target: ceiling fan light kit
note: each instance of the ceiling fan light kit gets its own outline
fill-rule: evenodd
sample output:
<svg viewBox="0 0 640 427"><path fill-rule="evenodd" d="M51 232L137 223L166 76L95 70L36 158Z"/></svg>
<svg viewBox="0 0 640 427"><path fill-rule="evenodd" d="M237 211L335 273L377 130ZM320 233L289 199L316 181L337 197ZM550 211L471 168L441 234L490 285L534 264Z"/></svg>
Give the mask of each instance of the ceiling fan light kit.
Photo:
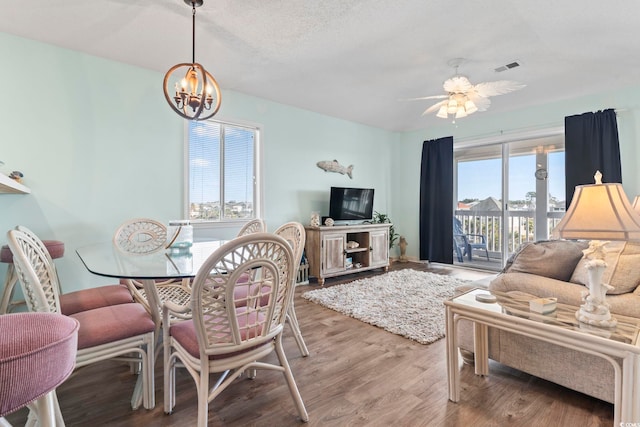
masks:
<svg viewBox="0 0 640 427"><path fill-rule="evenodd" d="M478 109L476 105L471 100L467 100L465 103L464 107L467 114L471 114L477 111L478 111Z"/></svg>
<svg viewBox="0 0 640 427"><path fill-rule="evenodd" d="M219 86L211 74L200 64L195 62L195 21L196 7L202 6L204 0L183 0L186 4L192 6L192 63L181 63L174 66L166 73L163 84L165 99L172 109L183 118L190 120L206 120L216 114L220 107L221 97ZM175 94L171 96L170 81L176 81L173 89ZM185 76L181 78L179 70L183 70Z"/></svg>

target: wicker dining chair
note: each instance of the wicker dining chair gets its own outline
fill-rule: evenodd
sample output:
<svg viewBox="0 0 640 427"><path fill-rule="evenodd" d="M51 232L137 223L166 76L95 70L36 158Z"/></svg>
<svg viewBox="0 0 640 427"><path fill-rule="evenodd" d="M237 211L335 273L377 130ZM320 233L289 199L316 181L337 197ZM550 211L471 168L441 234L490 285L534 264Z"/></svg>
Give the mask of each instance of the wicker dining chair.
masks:
<svg viewBox="0 0 640 427"><path fill-rule="evenodd" d="M183 313L191 311L192 320L175 323L163 329L164 359L164 411L170 415L175 405L176 367L185 367L194 380L198 397L198 426L203 427L207 425L209 403L229 386L246 370L257 369L275 370L283 373L300 417L304 421L308 421L308 415L296 384L283 348L282 335L288 307L291 300L296 277L294 257L291 247L283 238L270 233L255 233L231 240L218 249L205 261L193 281L192 296L189 306L178 306L166 301L163 310L166 325L172 312ZM259 291L255 296L255 304L242 303L240 308L235 305L234 290L240 280L247 278L258 280L253 284ZM210 374L221 374L210 389ZM275 351L277 363L265 358ZM262 274L256 276L246 273L259 268Z"/></svg>
<svg viewBox="0 0 640 427"><path fill-rule="evenodd" d="M60 312L65 315L69 315L87 310L111 305L133 303L133 298L127 287L121 284L107 285L84 289L67 293L63 293L57 270L54 261L45 244L35 233L25 226L19 225L14 228L27 235L46 257L47 262L51 267L52 271L51 280L53 285L57 288L59 297L60 307Z"/></svg>
<svg viewBox="0 0 640 427"><path fill-rule="evenodd" d="M294 254L295 268L295 275L297 280L301 260L304 249L306 236L304 226L298 222L287 222L281 226L273 233L284 238L291 246ZM294 294L292 291L290 303L288 307L286 319L292 330L293 334L302 356L308 356L309 352L302 336L295 310L294 303Z"/></svg>
<svg viewBox="0 0 640 427"><path fill-rule="evenodd" d="M113 242L116 248L123 252L135 254L146 254L166 249L167 239L167 229L165 225L155 220L146 218L138 218L125 221L116 229L113 238ZM180 305L188 304L191 292L191 279L171 279L163 281L156 281L155 283L158 300L160 305L159 310L165 301L171 301ZM151 313L147 296L142 283L132 279L121 279L121 283L126 284L133 295L134 299L145 307Z"/></svg>
<svg viewBox="0 0 640 427"><path fill-rule="evenodd" d="M55 273L56 285L60 294L61 310L63 314L70 314L87 309L113 304L134 302L126 286L119 285L109 285L67 293L62 292L54 260L63 256L64 252L64 243L57 240L42 240L33 232L25 226L19 225L14 228L31 236L47 257ZM7 274L0 304L0 314L6 314L19 305L23 305L24 301L12 301L15 288L18 284L17 274L13 265L13 257L8 245L2 247L1 256L1 261L8 264Z"/></svg>
<svg viewBox="0 0 640 427"><path fill-rule="evenodd" d="M258 232L266 232L266 225L263 219L253 219L242 226L237 234L237 238L238 237Z"/></svg>
<svg viewBox="0 0 640 427"><path fill-rule="evenodd" d="M289 222L280 226L274 233L284 238L290 245L293 251L296 262L296 279L305 244L306 236L304 226L298 222ZM292 292L292 299L289 305L286 319L292 330L294 337L303 357L310 355L301 333L294 306L294 297ZM258 292L255 287L247 277L240 280L238 285L235 290L235 299L238 305L254 300L247 295ZM249 274L255 275L260 274L259 270L255 269Z"/></svg>
<svg viewBox="0 0 640 427"><path fill-rule="evenodd" d="M76 357L76 367L80 367L109 359L113 359L141 365L143 407L149 409L153 408L155 400L154 389L154 338L155 325L151 317L140 304L132 302L101 307L75 313L70 315L80 323L78 335L78 349ZM8 243L14 257L14 263L29 311L61 313L60 299L54 277L55 273L46 255L35 241L27 234L18 230L11 230L7 233ZM138 400L134 391L132 407L136 408Z"/></svg>

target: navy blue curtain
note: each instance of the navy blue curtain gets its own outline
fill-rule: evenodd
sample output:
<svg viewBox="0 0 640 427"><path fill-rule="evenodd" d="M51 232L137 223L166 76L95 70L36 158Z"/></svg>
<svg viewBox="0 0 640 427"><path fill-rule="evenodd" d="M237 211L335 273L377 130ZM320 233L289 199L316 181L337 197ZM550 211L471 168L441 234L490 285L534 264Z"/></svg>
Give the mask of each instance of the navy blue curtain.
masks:
<svg viewBox="0 0 640 427"><path fill-rule="evenodd" d="M622 183L620 154L616 115L614 109L608 109L603 111L589 112L583 114L565 117L565 163L566 185L566 206L568 210L576 185L594 184L594 174L598 169L603 175L602 182L615 183Z"/></svg>
<svg viewBox="0 0 640 427"><path fill-rule="evenodd" d="M453 137L451 136L423 142L420 184L420 211L419 215L420 251L420 260L453 264Z"/></svg>

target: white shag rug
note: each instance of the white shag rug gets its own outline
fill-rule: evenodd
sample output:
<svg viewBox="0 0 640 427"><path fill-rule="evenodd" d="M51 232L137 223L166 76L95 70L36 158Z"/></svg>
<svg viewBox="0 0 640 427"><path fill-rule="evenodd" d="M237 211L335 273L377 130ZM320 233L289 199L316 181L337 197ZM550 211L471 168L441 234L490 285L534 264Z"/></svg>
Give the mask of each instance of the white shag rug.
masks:
<svg viewBox="0 0 640 427"><path fill-rule="evenodd" d="M358 280L348 283L304 292L301 297L375 326L418 342L422 344L429 344L445 337L445 314L443 301L453 296L455 288L469 282L442 275L408 269L404 269L373 277Z"/></svg>

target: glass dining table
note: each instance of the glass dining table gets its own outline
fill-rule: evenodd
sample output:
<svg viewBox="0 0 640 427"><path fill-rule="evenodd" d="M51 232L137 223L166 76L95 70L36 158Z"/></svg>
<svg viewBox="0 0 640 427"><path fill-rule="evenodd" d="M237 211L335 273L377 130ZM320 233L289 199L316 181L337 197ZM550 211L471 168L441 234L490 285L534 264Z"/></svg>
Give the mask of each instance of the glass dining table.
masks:
<svg viewBox="0 0 640 427"><path fill-rule="evenodd" d="M174 252L161 250L146 254L128 253L118 249L112 242L99 243L77 248L76 252L88 271L99 276L121 279L132 279L142 283L147 296L152 318L159 329L161 322L161 317L159 300L154 282L163 280L193 278L209 256L224 244L228 240L211 240L213 241L194 242L189 251Z"/></svg>
<svg viewBox="0 0 640 427"><path fill-rule="evenodd" d="M155 350L156 358L161 348L160 331L162 320L162 314L160 308L160 300L156 287L156 281L175 279L193 278L210 255L227 242L226 240L211 240L213 241L194 242L189 251L173 252L162 250L144 254L122 252L111 242L98 243L77 248L76 252L88 271L96 275L118 279L132 279L142 283L147 298L150 314L156 326L156 346ZM139 377L134 392L134 410L142 403L142 383ZM155 397L151 402L151 407L155 406Z"/></svg>

